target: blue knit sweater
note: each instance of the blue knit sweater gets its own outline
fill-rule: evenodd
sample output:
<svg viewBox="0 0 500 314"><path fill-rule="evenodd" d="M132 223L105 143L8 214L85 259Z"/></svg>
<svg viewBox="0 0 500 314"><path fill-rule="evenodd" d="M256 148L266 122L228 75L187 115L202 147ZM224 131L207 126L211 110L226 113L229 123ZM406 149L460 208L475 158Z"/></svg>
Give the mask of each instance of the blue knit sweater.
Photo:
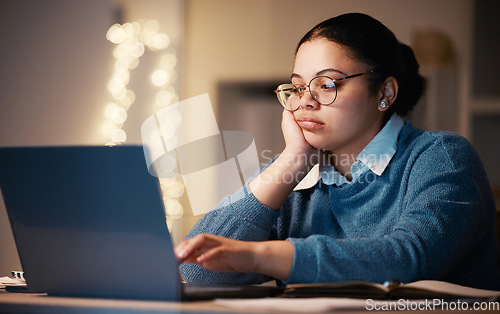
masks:
<svg viewBox="0 0 500 314"><path fill-rule="evenodd" d="M473 287L500 290L500 273L494 224L496 210L490 187L477 153L465 139L455 134L446 132L423 132L406 123L399 136L397 152L380 178L369 171L355 182L340 187L325 185L320 181L311 188L292 192L279 211L274 211L261 204L245 186L233 195L226 198L197 223L187 237L202 233L209 233L247 241L288 240L294 244L294 260L290 276L284 284L360 280L380 283L391 278L407 282L428 279L441 280ZM258 283L272 279L261 275L211 271L194 264L181 264L181 273L187 282L218 284Z"/></svg>

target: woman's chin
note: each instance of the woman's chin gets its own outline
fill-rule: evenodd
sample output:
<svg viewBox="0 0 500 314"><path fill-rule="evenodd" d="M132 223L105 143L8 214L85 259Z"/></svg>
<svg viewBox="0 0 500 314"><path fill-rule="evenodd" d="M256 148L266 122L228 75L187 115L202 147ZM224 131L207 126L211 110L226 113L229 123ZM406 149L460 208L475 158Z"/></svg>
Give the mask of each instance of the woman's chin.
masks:
<svg viewBox="0 0 500 314"><path fill-rule="evenodd" d="M311 136L307 134L304 134L304 136L306 140L310 145L316 149L323 150L328 150L328 149L325 144L326 144L324 140L321 139L316 136Z"/></svg>

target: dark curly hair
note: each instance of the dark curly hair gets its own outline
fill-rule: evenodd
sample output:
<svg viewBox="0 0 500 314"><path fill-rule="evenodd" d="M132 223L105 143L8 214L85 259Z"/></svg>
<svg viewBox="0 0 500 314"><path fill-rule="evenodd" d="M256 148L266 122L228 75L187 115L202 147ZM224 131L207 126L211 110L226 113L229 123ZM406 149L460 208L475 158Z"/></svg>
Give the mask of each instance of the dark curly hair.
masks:
<svg viewBox="0 0 500 314"><path fill-rule="evenodd" d="M419 66L412 49L408 46L398 41L393 33L379 21L365 14L357 13L347 13L322 22L309 31L301 40L297 47L297 51L302 44L316 39L323 38L344 46L351 57L365 64L374 73L369 76L369 88L373 93L381 86L387 77L394 76L398 82L399 88L397 98L387 112L388 116L395 112L403 117L407 117L422 95L425 88L425 80L419 73Z"/></svg>

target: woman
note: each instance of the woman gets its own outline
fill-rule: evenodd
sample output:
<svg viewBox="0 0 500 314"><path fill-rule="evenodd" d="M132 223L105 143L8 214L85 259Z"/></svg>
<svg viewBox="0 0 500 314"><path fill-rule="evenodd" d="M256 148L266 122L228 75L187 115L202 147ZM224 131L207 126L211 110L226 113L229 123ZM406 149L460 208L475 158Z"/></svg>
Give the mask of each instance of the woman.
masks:
<svg viewBox="0 0 500 314"><path fill-rule="evenodd" d="M443 132L422 132L403 120L415 105L422 93L424 84L411 48L398 42L392 33L378 21L366 15L354 13L342 15L320 23L304 36L297 48L291 84L282 84L276 91L283 106L282 129L286 145L282 153L252 181L232 196L226 198L197 223L184 242L177 246L176 253L184 278L189 282L226 284L255 283L277 278L282 284L355 280L381 282L392 278L407 282L425 279L441 280L474 287L500 290L500 277L494 228L495 207L488 181L477 154L466 140L454 134Z"/></svg>

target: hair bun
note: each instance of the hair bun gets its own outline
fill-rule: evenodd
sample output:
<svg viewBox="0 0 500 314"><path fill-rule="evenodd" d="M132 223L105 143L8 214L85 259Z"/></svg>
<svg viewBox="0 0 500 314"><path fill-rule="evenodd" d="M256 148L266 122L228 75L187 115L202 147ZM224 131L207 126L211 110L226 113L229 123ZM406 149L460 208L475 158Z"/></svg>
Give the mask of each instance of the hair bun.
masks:
<svg viewBox="0 0 500 314"><path fill-rule="evenodd" d="M404 82L400 82L405 85L404 89L405 93L401 95L406 105L410 110L415 106L422 95L425 89L425 80L419 73L419 64L411 47L403 43L400 43L400 48L402 59L403 64L403 68Z"/></svg>

